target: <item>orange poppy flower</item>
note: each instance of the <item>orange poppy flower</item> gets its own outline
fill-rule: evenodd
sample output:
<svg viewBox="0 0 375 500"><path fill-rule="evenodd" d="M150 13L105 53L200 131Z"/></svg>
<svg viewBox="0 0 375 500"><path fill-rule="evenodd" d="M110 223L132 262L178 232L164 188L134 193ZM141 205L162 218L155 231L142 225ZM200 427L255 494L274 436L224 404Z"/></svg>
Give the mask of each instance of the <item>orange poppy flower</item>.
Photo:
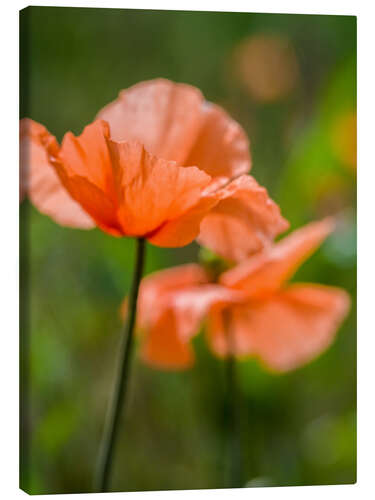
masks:
<svg viewBox="0 0 375 500"><path fill-rule="evenodd" d="M230 352L240 358L257 357L272 371L284 372L298 367L311 360L325 350L333 340L338 327L348 312L350 301L348 294L343 289L315 284L286 284L296 270L312 253L333 229L332 219L325 219L319 222L312 223L294 232L279 242L220 275L217 283L210 283L210 278L201 266L193 264L170 269L153 274L145 278L141 284L138 308L138 329L143 332L142 355L149 364L166 369L182 369L191 366L194 360L190 340L199 330L202 321L206 319L206 333L209 344L214 353L223 358ZM157 300L158 308L153 307Z"/></svg>
<svg viewBox="0 0 375 500"><path fill-rule="evenodd" d="M199 241L215 250L229 241L225 235L228 228L206 220L208 215L222 214L235 221L229 231L243 230L241 239L246 240L246 252L257 250L288 226L278 207L252 177L244 175L251 167L247 138L242 129L219 107L205 102L199 90L193 87L164 80L156 80L142 83L120 93L120 97L100 111L96 121L86 127L78 138L69 132L64 136L61 146L43 126L28 119L21 120L21 162L22 172L28 170L27 191L32 203L43 213L47 214L60 224L73 227L90 228L95 226L112 235L142 237L159 246L174 247L186 245L199 235ZM238 258L231 244L227 246L227 257Z"/></svg>

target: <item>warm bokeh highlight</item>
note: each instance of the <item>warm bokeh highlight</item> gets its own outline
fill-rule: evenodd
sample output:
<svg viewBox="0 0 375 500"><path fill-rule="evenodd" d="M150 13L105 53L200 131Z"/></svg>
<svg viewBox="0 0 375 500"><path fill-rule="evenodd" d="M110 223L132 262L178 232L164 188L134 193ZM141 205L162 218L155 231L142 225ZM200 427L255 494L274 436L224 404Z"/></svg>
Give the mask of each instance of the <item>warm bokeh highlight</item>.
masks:
<svg viewBox="0 0 375 500"><path fill-rule="evenodd" d="M234 63L234 69L238 78L246 90L254 100L262 102L272 102L287 96L295 88L299 75L299 68L295 52L290 40L284 36L276 35L259 34L244 39L236 48L233 55Z"/></svg>

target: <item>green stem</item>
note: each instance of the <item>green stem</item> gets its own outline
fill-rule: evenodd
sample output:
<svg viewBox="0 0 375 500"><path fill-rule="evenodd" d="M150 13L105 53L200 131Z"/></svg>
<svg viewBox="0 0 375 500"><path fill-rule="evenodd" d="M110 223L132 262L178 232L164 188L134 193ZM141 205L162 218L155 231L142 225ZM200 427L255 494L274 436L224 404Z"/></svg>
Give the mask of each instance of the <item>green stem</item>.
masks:
<svg viewBox="0 0 375 500"><path fill-rule="evenodd" d="M228 349L228 353L226 363L227 393L227 421L228 443L228 488L234 488L241 487L242 483L242 461L240 439L239 401L239 396L236 372L235 349L234 341L230 326L231 321L229 309L224 312L224 322L226 333Z"/></svg>
<svg viewBox="0 0 375 500"><path fill-rule="evenodd" d="M145 240L140 237L137 241L137 251L136 264L129 301L128 317L124 329L123 341L120 356L119 368L115 383L112 401L110 405L103 436L99 459L99 463L95 480L95 491L100 492L107 492L112 467L115 448L119 431L119 425L123 409L126 403L127 391L129 380L129 372L133 339L133 333L135 324L138 293L144 265L145 255Z"/></svg>

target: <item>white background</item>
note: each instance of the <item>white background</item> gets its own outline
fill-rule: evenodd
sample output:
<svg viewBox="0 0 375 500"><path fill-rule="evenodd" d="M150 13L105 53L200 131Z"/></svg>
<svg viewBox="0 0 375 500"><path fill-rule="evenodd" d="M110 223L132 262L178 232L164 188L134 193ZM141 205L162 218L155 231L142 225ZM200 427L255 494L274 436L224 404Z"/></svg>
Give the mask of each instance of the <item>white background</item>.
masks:
<svg viewBox="0 0 375 500"><path fill-rule="evenodd" d="M174 1L160 0L112 1L98 1L54 2L48 1L28 2L14 1L1 8L0 51L1 90L0 179L0 243L1 255L0 294L0 334L1 344L0 357L1 381L0 404L0 497L9 500L26 496L18 487L18 131L18 11L27 5L161 9L261 12L357 15L358 36L358 288L358 481L356 485L338 486L271 488L227 490L198 490L192 491L102 494L101 498L152 499L214 499L238 498L291 500L303 497L307 500L319 496L319 499L375 498L375 270L375 154L375 97L375 4L372 0L342 1L327 0L299 1L184 0ZM77 495L52 495L48 498L76 497ZM94 498L81 493L78 498Z"/></svg>

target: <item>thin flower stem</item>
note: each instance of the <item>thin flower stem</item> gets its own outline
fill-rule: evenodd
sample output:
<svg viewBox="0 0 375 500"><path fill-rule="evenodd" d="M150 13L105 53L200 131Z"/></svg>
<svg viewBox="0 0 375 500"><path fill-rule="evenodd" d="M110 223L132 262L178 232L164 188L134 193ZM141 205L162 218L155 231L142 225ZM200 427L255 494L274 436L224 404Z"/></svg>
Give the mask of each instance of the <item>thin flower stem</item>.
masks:
<svg viewBox="0 0 375 500"><path fill-rule="evenodd" d="M240 440L239 400L238 386L237 382L234 339L230 328L231 320L229 310L224 310L224 322L226 333L228 349L228 353L226 363L227 393L227 421L228 443L228 488L234 488L241 487L242 483L242 460Z"/></svg>
<svg viewBox="0 0 375 500"><path fill-rule="evenodd" d="M108 489L113 460L119 429L122 412L126 403L127 392L129 381L129 373L133 340L133 334L136 317L137 302L140 283L143 271L145 256L145 247L146 241L142 238L138 238L137 243L136 267L133 277L132 287L129 297L129 311L127 320L125 325L120 356L118 373L115 382L113 397L109 409L105 426L99 459L99 463L95 480L95 492L106 492Z"/></svg>

